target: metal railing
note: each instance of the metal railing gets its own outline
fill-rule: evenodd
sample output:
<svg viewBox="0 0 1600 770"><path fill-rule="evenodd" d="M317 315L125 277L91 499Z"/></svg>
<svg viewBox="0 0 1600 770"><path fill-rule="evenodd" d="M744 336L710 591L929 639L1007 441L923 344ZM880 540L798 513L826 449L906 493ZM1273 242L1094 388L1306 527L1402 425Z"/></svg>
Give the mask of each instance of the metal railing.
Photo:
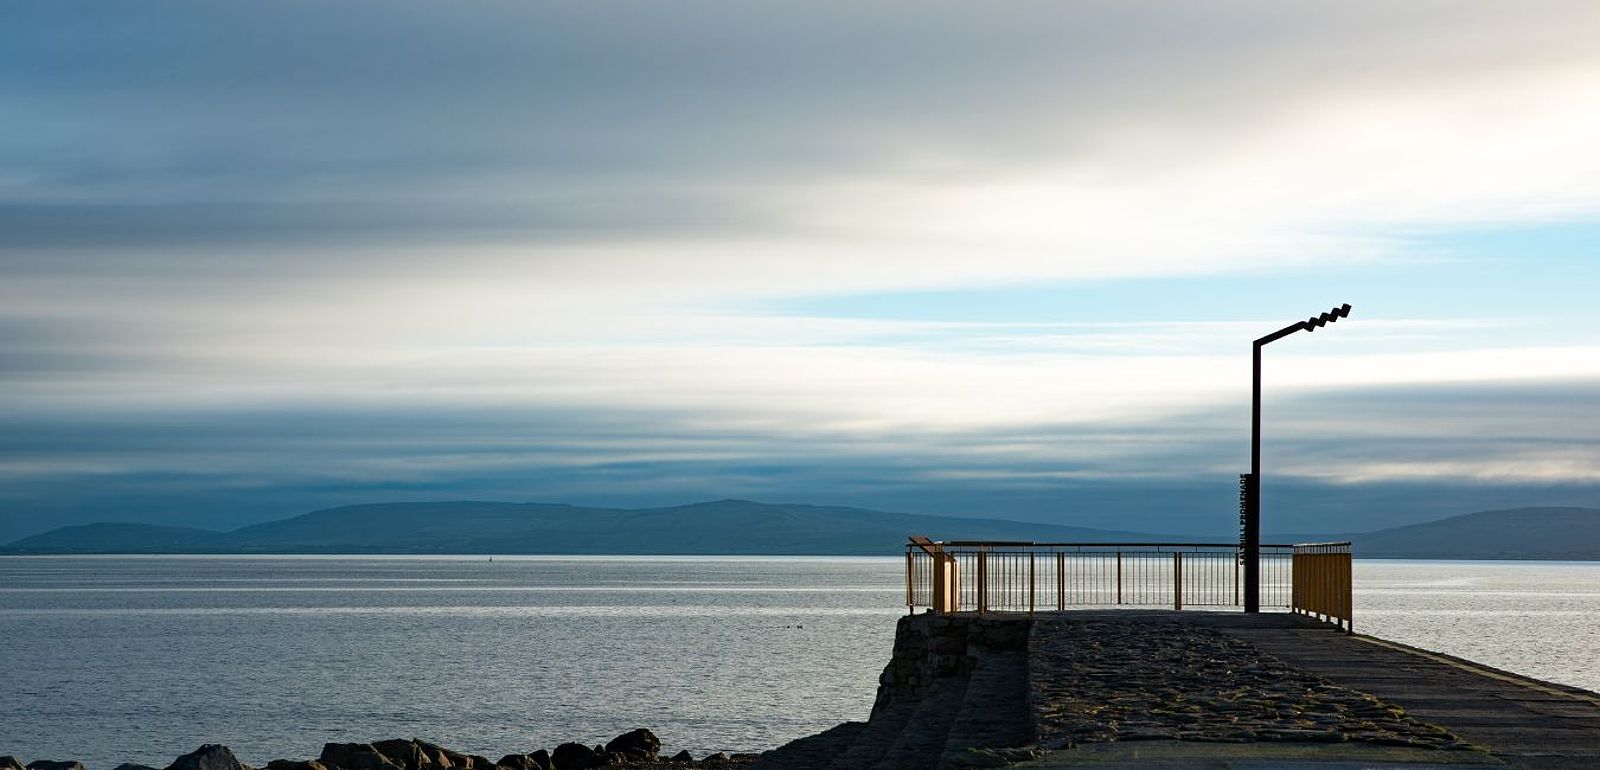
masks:
<svg viewBox="0 0 1600 770"><path fill-rule="evenodd" d="M1095 607L1242 607L1243 590L1241 547L1237 544L1171 543L1057 543L962 541L935 542L924 537L912 537L906 552L906 605L913 611L922 606L937 612L1028 612ZM1261 547L1261 606L1295 609L1294 545L1265 543Z"/></svg>
<svg viewBox="0 0 1600 770"><path fill-rule="evenodd" d="M1242 549L1236 544L1130 543L1052 543L965 541L938 542L913 536L906 550L906 605L913 611L922 606L939 613L971 612L1029 612L1112 606L1173 608L1242 606ZM1352 553L1350 542L1261 545L1261 606L1282 608L1326 621L1348 631L1353 631Z"/></svg>
<svg viewBox="0 0 1600 770"><path fill-rule="evenodd" d="M1298 544L1293 547L1291 610L1332 623L1347 631L1353 632L1352 554L1350 542Z"/></svg>

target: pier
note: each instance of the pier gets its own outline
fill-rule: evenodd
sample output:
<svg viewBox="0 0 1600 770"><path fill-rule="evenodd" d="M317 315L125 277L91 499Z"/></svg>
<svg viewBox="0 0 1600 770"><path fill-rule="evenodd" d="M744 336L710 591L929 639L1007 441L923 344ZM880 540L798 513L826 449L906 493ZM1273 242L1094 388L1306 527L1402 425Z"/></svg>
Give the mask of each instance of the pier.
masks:
<svg viewBox="0 0 1600 770"><path fill-rule="evenodd" d="M1600 768L1600 695L1354 632L1349 544L1263 545L1261 603L1270 612L1236 612L1238 552L1231 545L966 543L913 538L906 554L907 605L870 717L794 742L764 755L756 767L766 770L844 770L993 767L1046 768L1526 768L1534 770Z"/></svg>

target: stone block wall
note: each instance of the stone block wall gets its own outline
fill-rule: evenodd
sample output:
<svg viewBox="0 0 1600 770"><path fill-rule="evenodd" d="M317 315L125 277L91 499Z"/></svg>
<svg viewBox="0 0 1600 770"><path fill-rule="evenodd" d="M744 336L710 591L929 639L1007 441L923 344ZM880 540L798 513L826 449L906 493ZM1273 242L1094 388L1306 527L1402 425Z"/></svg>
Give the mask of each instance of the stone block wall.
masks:
<svg viewBox="0 0 1600 770"><path fill-rule="evenodd" d="M893 654L881 675L879 687L872 713L874 718L893 705L906 700L919 700L939 678L970 676L980 656L994 652L1023 652L1027 650L1032 621L1028 616L1004 615L942 615L926 613L902 617L898 622Z"/></svg>

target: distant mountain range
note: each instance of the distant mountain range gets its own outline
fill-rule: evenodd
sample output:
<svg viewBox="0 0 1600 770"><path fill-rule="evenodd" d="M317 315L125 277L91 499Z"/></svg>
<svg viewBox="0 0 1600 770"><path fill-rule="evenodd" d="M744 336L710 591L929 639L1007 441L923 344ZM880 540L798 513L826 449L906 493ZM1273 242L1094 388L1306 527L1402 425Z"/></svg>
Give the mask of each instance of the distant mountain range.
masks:
<svg viewBox="0 0 1600 770"><path fill-rule="evenodd" d="M1369 558L1479 559L1600 560L1600 509L1569 507L1532 507L1465 514L1436 521L1348 536L1357 555Z"/></svg>
<svg viewBox="0 0 1600 770"><path fill-rule="evenodd" d="M850 508L724 500L672 507L637 509L579 507L560 504L486 502L392 503L337 507L226 532L130 523L105 523L66 527L19 540L0 549L0 553L29 554L164 553L593 554L898 554L908 535L923 534L939 539L1059 541L1074 542L1171 542L1228 541L1232 538L1180 537L989 519L916 515ZM1317 535L1315 539L1350 539L1359 557L1376 558L1600 560L1600 510L1581 508L1523 508L1468 514L1422 524L1351 535Z"/></svg>
<svg viewBox="0 0 1600 770"><path fill-rule="evenodd" d="M69 526L26 538L0 549L11 553L363 553L536 554L896 554L913 533L948 539L1096 541L1150 539L1150 535L999 520L916 515L842 507L766 504L741 500L726 500L671 507L639 509L594 508L557 504L487 502L393 503L337 507L226 532L127 523Z"/></svg>

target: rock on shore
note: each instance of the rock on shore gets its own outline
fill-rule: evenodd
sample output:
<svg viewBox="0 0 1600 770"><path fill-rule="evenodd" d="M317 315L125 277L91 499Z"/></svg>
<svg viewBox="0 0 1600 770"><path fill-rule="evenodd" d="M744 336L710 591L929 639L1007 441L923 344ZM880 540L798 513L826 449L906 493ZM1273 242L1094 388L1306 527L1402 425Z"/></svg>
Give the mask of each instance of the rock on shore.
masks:
<svg viewBox="0 0 1600 770"><path fill-rule="evenodd" d="M254 770L247 765L240 762L227 747L219 744L207 744L190 753L177 758L166 770Z"/></svg>
<svg viewBox="0 0 1600 770"><path fill-rule="evenodd" d="M719 752L696 761L687 751L680 751L668 759L661 756L661 741L650 729L638 728L619 735L604 745L589 746L574 742L564 743L551 750L539 749L520 754L508 754L496 762L483 756L460 753L420 739L393 739L364 743L327 743L316 760L275 759L267 763L264 770L590 770L594 768L622 768L630 770L669 770L675 768L734 768L754 763L757 754L727 754ZM220 744L208 744L178 758L164 770L255 770L239 760L228 747ZM0 770L86 770L80 762L72 761L36 760L25 765L13 756L0 756ZM124 764L115 770L157 770L142 765Z"/></svg>

